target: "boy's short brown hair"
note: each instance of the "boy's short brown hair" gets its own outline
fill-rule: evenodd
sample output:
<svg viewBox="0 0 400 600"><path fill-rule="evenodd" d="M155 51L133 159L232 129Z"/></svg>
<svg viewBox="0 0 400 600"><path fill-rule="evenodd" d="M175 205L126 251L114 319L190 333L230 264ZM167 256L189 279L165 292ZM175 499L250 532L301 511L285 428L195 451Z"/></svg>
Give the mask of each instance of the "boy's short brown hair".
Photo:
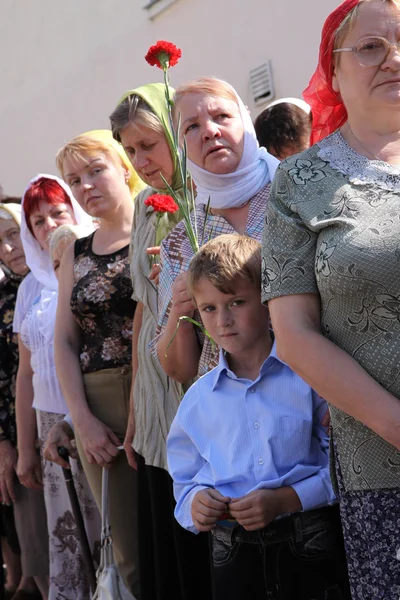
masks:
<svg viewBox="0 0 400 600"><path fill-rule="evenodd" d="M222 293L233 294L239 278L244 279L261 291L261 244L255 239L245 235L235 234L223 234L203 245L192 259L188 272L187 285L188 293L193 297L196 286L203 277L207 279Z"/></svg>

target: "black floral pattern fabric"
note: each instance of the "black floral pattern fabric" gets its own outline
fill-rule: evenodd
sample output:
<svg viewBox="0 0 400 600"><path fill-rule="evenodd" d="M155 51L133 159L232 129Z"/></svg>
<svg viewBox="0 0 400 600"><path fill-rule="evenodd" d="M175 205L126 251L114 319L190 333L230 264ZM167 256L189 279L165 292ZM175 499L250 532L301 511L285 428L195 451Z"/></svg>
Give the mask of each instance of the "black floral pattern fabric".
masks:
<svg viewBox="0 0 400 600"><path fill-rule="evenodd" d="M15 281L10 279L5 282L0 289L0 441L9 440L16 446L15 394L15 386L19 360L17 334L13 334L13 319L17 293L20 281Z"/></svg>
<svg viewBox="0 0 400 600"><path fill-rule="evenodd" d="M350 492L345 491L336 449L334 445L337 479L340 498L340 512L347 559L350 586L353 600L398 600L400 596L400 489L390 489L367 491L362 490Z"/></svg>
<svg viewBox="0 0 400 600"><path fill-rule="evenodd" d="M267 207L263 244L262 300L267 301L280 296L309 293L318 293L321 300L321 321L323 334L354 358L375 380L396 397L400 398L400 171L394 167L390 180L393 189L387 190L388 175L382 176L379 162L360 159L337 132L322 142L324 151L317 145L281 163L276 173ZM364 425L331 405L331 421L333 436L338 448L344 491L400 488L400 452ZM343 160L339 171L326 156L338 156L337 147L347 151L338 153L349 157L347 174ZM359 165L368 170L368 176L375 183L360 181Z"/></svg>
<svg viewBox="0 0 400 600"><path fill-rule="evenodd" d="M93 254L92 247L94 233L89 236L76 241L75 246L74 276L75 282L71 297L71 310L81 329L80 365L84 374L104 369L120 367L131 364L131 349L132 325L136 302L132 300L132 285L130 275L129 245L114 253L105 255Z"/></svg>

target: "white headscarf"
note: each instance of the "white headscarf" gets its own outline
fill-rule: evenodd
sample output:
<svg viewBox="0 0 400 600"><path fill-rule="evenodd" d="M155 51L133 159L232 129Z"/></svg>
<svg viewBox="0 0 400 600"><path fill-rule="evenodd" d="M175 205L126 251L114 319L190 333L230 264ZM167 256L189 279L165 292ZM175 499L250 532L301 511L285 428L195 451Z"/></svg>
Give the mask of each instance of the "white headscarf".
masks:
<svg viewBox="0 0 400 600"><path fill-rule="evenodd" d="M279 104L286 103L292 104L298 107L303 110L308 114L312 113L311 112L311 106L303 100L298 98L292 97L288 97L284 98L281 98L274 101L267 106L267 110L268 109Z"/></svg>
<svg viewBox="0 0 400 600"><path fill-rule="evenodd" d="M9 213L19 227L20 227L21 219L21 205L16 203L1 203L0 201L0 208L5 211Z"/></svg>
<svg viewBox="0 0 400 600"><path fill-rule="evenodd" d="M196 165L188 159L188 168L192 176L197 189L196 204L207 204L210 197L210 206L215 209L236 208L243 205L271 181L278 165L279 161L264 148L260 148L249 112L233 87L225 82L223 83L230 87L237 99L244 129L244 142L243 153L239 165L234 172L226 174L214 174Z"/></svg>
<svg viewBox="0 0 400 600"><path fill-rule="evenodd" d="M52 340L54 334L55 318L57 305L58 283L49 252L42 249L39 243L32 234L27 225L24 210L22 210L21 219L21 238L26 258L26 262L35 278L43 285L43 287L37 308L39 327L40 331L48 341ZM24 193L21 204L23 209L25 198L25 194L33 183L42 178L50 179L56 181L63 189L67 194L71 201L73 212L78 225L82 227L88 236L94 229L92 218L86 213L83 210L73 196L71 191L64 181L53 175L43 174L39 174L31 180Z"/></svg>
<svg viewBox="0 0 400 600"><path fill-rule="evenodd" d="M18 226L20 229L21 219L21 205L16 203L10 203L4 204L0 202L0 221L3 217L1 215L1 211L7 212ZM0 262L0 282L2 279L1 274L7 275L11 279L20 281L25 277L15 273L8 267L3 263Z"/></svg>

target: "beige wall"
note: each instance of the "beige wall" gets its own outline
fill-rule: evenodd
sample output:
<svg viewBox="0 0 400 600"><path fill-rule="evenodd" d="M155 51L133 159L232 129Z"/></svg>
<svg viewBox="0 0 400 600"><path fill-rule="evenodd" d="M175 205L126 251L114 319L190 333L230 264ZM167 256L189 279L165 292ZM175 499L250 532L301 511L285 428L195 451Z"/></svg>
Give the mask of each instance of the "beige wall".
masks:
<svg viewBox="0 0 400 600"><path fill-rule="evenodd" d="M2 142L0 146L0 182L6 194L21 194L30 178L40 172L55 172L54 157L56 151L64 142L85 130L109 127L108 116L125 90L152 81L161 81L162 72L148 65L143 58L149 46L161 39L172 41L182 49L183 55L180 64L171 71L172 83L176 85L189 78L205 75L214 75L228 80L239 92L254 117L263 107L255 107L252 102L249 75L251 69L270 59L272 64L276 97L300 95L315 68L322 23L329 12L339 4L338 0L177 0L152 20L144 7L148 0L12 0L0 0L0 47L1 65L0 128ZM159 0L162 5L173 0Z"/></svg>

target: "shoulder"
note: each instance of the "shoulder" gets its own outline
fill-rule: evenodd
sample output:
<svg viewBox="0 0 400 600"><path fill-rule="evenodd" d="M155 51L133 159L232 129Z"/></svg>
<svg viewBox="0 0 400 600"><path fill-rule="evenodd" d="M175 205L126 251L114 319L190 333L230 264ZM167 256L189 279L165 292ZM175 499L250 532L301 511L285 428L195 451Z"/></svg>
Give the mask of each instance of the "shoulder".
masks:
<svg viewBox="0 0 400 600"><path fill-rule="evenodd" d="M321 152L321 147L317 144L314 145L302 152L289 157L280 163L276 172L274 180L277 178L287 177L295 186L305 186L308 184L321 182L328 177L335 176L336 172L331 169L329 162L320 156Z"/></svg>
<svg viewBox="0 0 400 600"><path fill-rule="evenodd" d="M131 236L131 240L137 235L142 233L141 229L142 230L145 226L150 216L154 213L153 209L145 204L146 199L154 193L153 188L149 187L140 192L135 199L134 208L134 213L132 229Z"/></svg>
<svg viewBox="0 0 400 600"><path fill-rule="evenodd" d="M203 400L205 396L209 396L213 391L216 375L216 371L219 367L216 367L203 375L192 384L185 394L181 402L178 412L180 412L181 416L191 414L198 409L202 412L204 411L204 404Z"/></svg>
<svg viewBox="0 0 400 600"><path fill-rule="evenodd" d="M8 278L2 285L0 289L0 330L4 327L8 327L12 321L12 317L14 310L15 302L17 294L18 288L18 283Z"/></svg>
<svg viewBox="0 0 400 600"><path fill-rule="evenodd" d="M328 161L319 156L320 147L316 143L315 145L301 153L292 156L281 162L277 170L272 184L270 200L268 204L272 207L279 206L286 206L287 210L306 214L309 218L323 212L322 207L330 204L338 191L348 184L347 178L342 174L332 168Z"/></svg>
<svg viewBox="0 0 400 600"><path fill-rule="evenodd" d="M189 262L193 255L193 253L186 231L184 223L182 221L178 223L164 239L161 244L161 258L163 267L169 265L173 271L180 271L185 269L185 265Z"/></svg>
<svg viewBox="0 0 400 600"><path fill-rule="evenodd" d="M20 284L18 289L14 317L13 328L15 332L19 332L19 328L27 313L39 295L43 287L41 283L36 279L32 273L29 273Z"/></svg>
<svg viewBox="0 0 400 600"><path fill-rule="evenodd" d="M140 192L139 193L136 197L134 202L136 211L138 207L139 208L143 206L145 200L150 196L155 193L155 190L149 186L148 186Z"/></svg>
<svg viewBox="0 0 400 600"><path fill-rule="evenodd" d="M34 301L40 292L43 286L35 277L32 273L28 273L28 274L21 283L18 289L18 302L27 302Z"/></svg>
<svg viewBox="0 0 400 600"><path fill-rule="evenodd" d="M95 233L96 232L92 232L92 233L85 237L77 239L71 246L73 249L73 255L76 259L80 254L86 253L86 252L91 250L91 246L93 237Z"/></svg>

